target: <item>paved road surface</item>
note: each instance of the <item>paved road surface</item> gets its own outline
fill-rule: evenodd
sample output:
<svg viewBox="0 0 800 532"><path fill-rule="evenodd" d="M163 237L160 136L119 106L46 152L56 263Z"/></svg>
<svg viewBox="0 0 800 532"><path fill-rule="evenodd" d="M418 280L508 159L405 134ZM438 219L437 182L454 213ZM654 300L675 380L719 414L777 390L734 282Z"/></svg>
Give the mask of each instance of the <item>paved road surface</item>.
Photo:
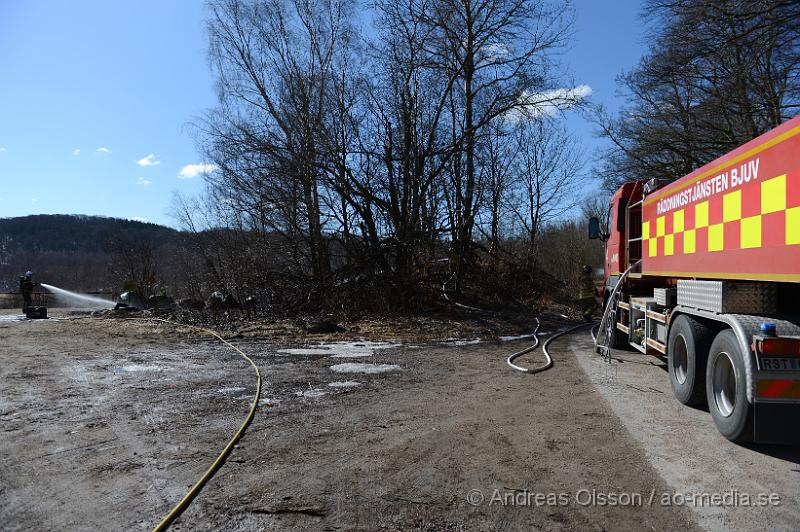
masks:
<svg viewBox="0 0 800 532"><path fill-rule="evenodd" d="M674 398L669 381L665 363L654 357L641 355L632 351L614 351L611 366L593 352L591 339L585 333L570 336L569 342L581 366L630 434L644 449L648 460L675 493L727 493L730 499L734 493L742 494L775 493L780 497L780 506L754 507L739 506L711 507L694 507L700 526L710 531L731 530L800 530L800 447L755 445L746 447L729 442L718 433L708 411L683 406ZM797 424L800 420L786 420Z"/></svg>

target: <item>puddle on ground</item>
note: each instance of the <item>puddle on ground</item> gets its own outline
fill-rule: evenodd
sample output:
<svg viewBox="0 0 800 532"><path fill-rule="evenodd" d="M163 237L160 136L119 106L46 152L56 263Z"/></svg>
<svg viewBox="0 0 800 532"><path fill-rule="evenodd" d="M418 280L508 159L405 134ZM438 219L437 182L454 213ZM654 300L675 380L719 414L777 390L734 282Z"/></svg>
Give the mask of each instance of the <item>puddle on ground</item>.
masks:
<svg viewBox="0 0 800 532"><path fill-rule="evenodd" d="M296 355L315 355L330 356L333 358L349 358L368 357L373 355L375 351L393 348L402 346L402 344L383 342L359 341L361 342L336 342L296 348L283 349L278 351L279 354Z"/></svg>
<svg viewBox="0 0 800 532"><path fill-rule="evenodd" d="M331 366L331 370L338 373L357 373L376 374L399 370L401 366L393 364L377 364L355 363L344 363Z"/></svg>
<svg viewBox="0 0 800 532"><path fill-rule="evenodd" d="M328 384L329 387L340 388L348 388L357 387L363 384L357 381L335 381L337 382L332 382Z"/></svg>

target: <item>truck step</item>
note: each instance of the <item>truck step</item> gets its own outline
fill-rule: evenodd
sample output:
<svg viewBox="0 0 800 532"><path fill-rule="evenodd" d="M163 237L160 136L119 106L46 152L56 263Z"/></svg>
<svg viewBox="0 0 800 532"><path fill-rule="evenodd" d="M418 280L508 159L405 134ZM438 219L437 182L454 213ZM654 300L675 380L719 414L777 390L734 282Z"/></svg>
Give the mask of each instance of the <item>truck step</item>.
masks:
<svg viewBox="0 0 800 532"><path fill-rule="evenodd" d="M658 351L663 354L666 354L667 348L664 344L652 338L647 338L646 342L648 347L650 347Z"/></svg>

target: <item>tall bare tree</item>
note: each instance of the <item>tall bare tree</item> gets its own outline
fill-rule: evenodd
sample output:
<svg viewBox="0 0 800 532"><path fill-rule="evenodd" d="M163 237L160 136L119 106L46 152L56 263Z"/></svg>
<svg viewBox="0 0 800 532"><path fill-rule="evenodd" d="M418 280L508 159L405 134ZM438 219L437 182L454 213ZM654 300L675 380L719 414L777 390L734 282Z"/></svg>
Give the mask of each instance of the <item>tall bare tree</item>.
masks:
<svg viewBox="0 0 800 532"><path fill-rule="evenodd" d="M583 172L584 158L573 138L557 125L545 120L525 124L517 131L516 146L519 155L516 159L515 170L516 183L514 204L516 218L528 239L527 251L525 255L526 269L533 274L537 265L539 234L543 226L562 217L580 201L580 191L586 177Z"/></svg>
<svg viewBox="0 0 800 532"><path fill-rule="evenodd" d="M212 63L218 78L220 105L203 124L208 138L207 153L218 169L208 179L232 209L240 211L246 222L255 229L279 232L289 241L301 244L294 249L312 271L314 282L323 285L330 271L327 244L323 237L325 221L321 199L323 183L321 158L327 144L318 136L328 107L337 49L347 43L350 5L346 1L328 0L220 0L211 3L212 18L209 24Z"/></svg>
<svg viewBox="0 0 800 532"><path fill-rule="evenodd" d="M554 53L564 44L570 33L572 12L569 3L548 3L536 0L432 0L433 6L429 22L435 29L431 58L439 68L459 79L450 96L451 134L456 152L451 167L449 186L453 245L456 275L455 290L459 291L463 275L463 268L470 252L476 217L478 213L484 174L477 165L478 147L494 119L512 111L529 109L535 99L538 106L550 103L546 91L553 88L552 66Z"/></svg>
<svg viewBox="0 0 800 532"><path fill-rule="evenodd" d="M648 0L642 15L652 30L650 50L638 66L620 79L628 93L628 105L616 119L600 113L602 132L614 143L601 168L611 188L630 178L670 177L676 179L722 154L772 128L797 113L800 108L800 4L783 0Z"/></svg>

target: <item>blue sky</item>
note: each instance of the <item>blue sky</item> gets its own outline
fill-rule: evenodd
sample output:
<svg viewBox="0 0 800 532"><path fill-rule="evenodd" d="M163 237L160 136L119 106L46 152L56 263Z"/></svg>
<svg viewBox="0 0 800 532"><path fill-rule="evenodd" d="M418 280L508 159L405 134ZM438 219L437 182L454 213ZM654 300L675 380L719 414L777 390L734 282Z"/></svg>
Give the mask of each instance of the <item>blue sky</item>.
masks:
<svg viewBox="0 0 800 532"><path fill-rule="evenodd" d="M192 135L191 122L215 103L213 81L207 64L204 2L200 0L122 1L78 0L0 0L0 217L45 213L105 215L175 225L168 212L173 191L194 195L202 191L202 178L196 172L203 163ZM592 87L592 100L616 107L614 76L636 64L644 49L638 0L576 0L576 39L562 58L572 81ZM572 113L567 124L591 154L602 142L593 137L593 126Z"/></svg>

